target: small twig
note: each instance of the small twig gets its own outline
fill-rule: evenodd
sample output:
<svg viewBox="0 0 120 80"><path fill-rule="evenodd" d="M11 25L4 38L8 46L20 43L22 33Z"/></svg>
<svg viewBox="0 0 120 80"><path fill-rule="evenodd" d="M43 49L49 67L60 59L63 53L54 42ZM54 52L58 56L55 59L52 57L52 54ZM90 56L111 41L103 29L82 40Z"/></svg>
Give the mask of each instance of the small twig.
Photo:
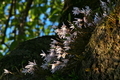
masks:
<svg viewBox="0 0 120 80"><path fill-rule="evenodd" d="M7 48L11 48L6 44L4 42L4 44Z"/></svg>
<svg viewBox="0 0 120 80"><path fill-rule="evenodd" d="M16 19L16 0L14 0L14 9L15 21ZM16 40L16 35L17 37L16 30L16 26L18 25L15 25L14 34L14 40Z"/></svg>

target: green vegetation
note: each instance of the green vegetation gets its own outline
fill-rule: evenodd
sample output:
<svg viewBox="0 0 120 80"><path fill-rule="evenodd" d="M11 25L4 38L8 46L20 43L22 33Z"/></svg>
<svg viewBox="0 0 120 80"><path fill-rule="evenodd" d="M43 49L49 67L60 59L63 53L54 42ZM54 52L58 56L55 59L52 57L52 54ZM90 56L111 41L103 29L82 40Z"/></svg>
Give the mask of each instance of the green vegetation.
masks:
<svg viewBox="0 0 120 80"><path fill-rule="evenodd" d="M1 0L0 3L0 37L0 55L4 54L4 55L9 53L11 51L22 41L24 41L41 36L48 35L54 35L53 29L52 26L57 25L60 14L61 15L60 13L63 7L63 2L60 0L29 0Z"/></svg>

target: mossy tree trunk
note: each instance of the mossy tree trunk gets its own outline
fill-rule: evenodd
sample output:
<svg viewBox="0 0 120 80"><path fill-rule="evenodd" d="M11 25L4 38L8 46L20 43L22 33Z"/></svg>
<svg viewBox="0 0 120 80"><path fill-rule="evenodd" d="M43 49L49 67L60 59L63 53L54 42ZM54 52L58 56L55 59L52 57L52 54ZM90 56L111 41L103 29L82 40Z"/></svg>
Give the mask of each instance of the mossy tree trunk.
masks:
<svg viewBox="0 0 120 80"><path fill-rule="evenodd" d="M83 32L87 32L78 40L77 41L81 42L81 45L76 46L75 50L77 54L78 56L78 54L83 57L82 60L79 60L78 64L77 64L72 68L76 68L75 71L79 76L80 79L83 80L120 80L120 25L119 25L120 23L116 24L119 20L117 22L116 18L117 19L116 17L120 17L120 7L119 5L120 3L115 4L118 5L115 10L115 12L113 11L109 16L109 17L102 22L101 23L98 27L97 25L96 28L93 28L92 31L88 28L82 30ZM94 11L95 11L100 8L100 4L99 0L76 0L78 1L72 0L65 0L66 2L65 7L64 5L65 12L64 12L61 20L65 22L68 26L69 25L67 22L68 18L68 14L71 14L72 19L70 20L73 21L74 21L74 17L81 18L79 17L83 17L79 15L77 16L72 15L72 11L73 7L79 7L80 9L85 6L90 6L90 8ZM101 0L104 1L108 1L106 0ZM73 45L77 45L77 42L76 44ZM112 1L114 0L110 0ZM67 17L64 17L65 16Z"/></svg>
<svg viewBox="0 0 120 80"><path fill-rule="evenodd" d="M97 28L96 29L92 35L91 39L88 45L89 45L87 49L85 53L85 57L82 61L82 67L84 71L83 72L84 77L83 78L82 76L83 80L120 80L120 26L118 27L119 26L114 26L114 27L113 31L108 30L110 29L110 28L103 26L101 26Z"/></svg>

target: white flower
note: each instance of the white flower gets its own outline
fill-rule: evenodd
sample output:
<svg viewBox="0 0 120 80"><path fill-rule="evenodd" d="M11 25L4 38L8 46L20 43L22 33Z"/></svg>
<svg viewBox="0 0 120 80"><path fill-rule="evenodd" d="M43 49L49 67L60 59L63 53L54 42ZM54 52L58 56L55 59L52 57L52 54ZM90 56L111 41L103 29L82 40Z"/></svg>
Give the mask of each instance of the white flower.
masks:
<svg viewBox="0 0 120 80"><path fill-rule="evenodd" d="M94 23L97 24L100 22L101 18L98 14L99 13L96 13L94 19Z"/></svg>
<svg viewBox="0 0 120 80"><path fill-rule="evenodd" d="M64 46L66 52L67 51L71 49L69 46Z"/></svg>
<svg viewBox="0 0 120 80"><path fill-rule="evenodd" d="M52 65L51 70L52 74L53 73L57 70L63 67L63 66L62 62L58 61L53 61L57 63L51 64L49 65Z"/></svg>
<svg viewBox="0 0 120 80"><path fill-rule="evenodd" d="M53 44L50 44L50 46L53 50L54 49L57 47Z"/></svg>
<svg viewBox="0 0 120 80"><path fill-rule="evenodd" d="M73 35L76 36L77 36L77 32L74 32Z"/></svg>
<svg viewBox="0 0 120 80"><path fill-rule="evenodd" d="M26 74L27 73L33 74L34 72L34 66L37 65L34 59L34 62L30 62L30 60L27 66L24 67L26 68L23 68L21 72Z"/></svg>
<svg viewBox="0 0 120 80"><path fill-rule="evenodd" d="M62 43L66 46L68 46L70 43L70 41L66 40Z"/></svg>
<svg viewBox="0 0 120 80"><path fill-rule="evenodd" d="M34 62L30 62L29 60L29 65L33 65L33 66L37 65L34 59Z"/></svg>
<svg viewBox="0 0 120 80"><path fill-rule="evenodd" d="M34 68L29 68L27 71L27 73L32 74L34 73Z"/></svg>
<svg viewBox="0 0 120 80"><path fill-rule="evenodd" d="M51 72L54 73L56 70L60 69L66 66L66 64L65 63L67 63L68 61L67 59L66 60L65 59L63 59L63 62L60 61L53 61L56 62L56 63L53 64L49 64L53 66L51 68ZM64 63L63 63L64 62Z"/></svg>
<svg viewBox="0 0 120 80"><path fill-rule="evenodd" d="M106 2L104 2L101 0L100 0L102 9L105 11L107 10L107 6Z"/></svg>
<svg viewBox="0 0 120 80"><path fill-rule="evenodd" d="M28 65L26 66L24 67L26 68L31 68L35 65Z"/></svg>
<svg viewBox="0 0 120 80"><path fill-rule="evenodd" d="M90 15L91 9L90 10L89 6L85 6L86 10L85 8L85 13L86 17L88 15Z"/></svg>
<svg viewBox="0 0 120 80"><path fill-rule="evenodd" d="M58 60L63 56L60 54L56 54Z"/></svg>
<svg viewBox="0 0 120 80"><path fill-rule="evenodd" d="M52 53L50 52L55 52L55 49L49 49L51 50L48 52Z"/></svg>
<svg viewBox="0 0 120 80"><path fill-rule="evenodd" d="M65 38L67 36L65 35L69 33L69 31L64 23L63 24L61 28L62 29L56 29L55 31L60 38Z"/></svg>
<svg viewBox="0 0 120 80"><path fill-rule="evenodd" d="M68 53L64 52L62 55L62 58L65 58Z"/></svg>
<svg viewBox="0 0 120 80"><path fill-rule="evenodd" d="M62 32L66 34L67 32L68 34L68 30L65 24L63 24L61 28Z"/></svg>
<svg viewBox="0 0 120 80"><path fill-rule="evenodd" d="M40 54L42 57L42 58L46 56L45 52L42 50L41 49L42 53Z"/></svg>
<svg viewBox="0 0 120 80"><path fill-rule="evenodd" d="M70 27L72 29L74 29L75 27L72 23Z"/></svg>
<svg viewBox="0 0 120 80"><path fill-rule="evenodd" d="M55 32L55 33L59 33L60 31L60 29L56 29Z"/></svg>
<svg viewBox="0 0 120 80"><path fill-rule="evenodd" d="M48 55L52 57L56 56L54 52L52 52Z"/></svg>
<svg viewBox="0 0 120 80"><path fill-rule="evenodd" d="M50 49L50 50L54 50L54 51L50 51L50 52L44 59L44 61L49 62L53 59L54 60L56 55L55 52L54 53L55 50L54 49Z"/></svg>
<svg viewBox="0 0 120 80"><path fill-rule="evenodd" d="M101 4L101 6L106 6L106 3L101 0L100 0Z"/></svg>
<svg viewBox="0 0 120 80"><path fill-rule="evenodd" d="M59 65L57 64L51 64L52 66L51 70L52 69L53 69L57 66Z"/></svg>
<svg viewBox="0 0 120 80"><path fill-rule="evenodd" d="M62 49L63 50L60 46L56 46L56 53L62 53Z"/></svg>
<svg viewBox="0 0 120 80"><path fill-rule="evenodd" d="M67 41L72 42L73 40L72 41L71 36L67 36L69 37L66 37Z"/></svg>
<svg viewBox="0 0 120 80"><path fill-rule="evenodd" d="M28 68L30 69L23 68L21 72L25 74L27 73L32 74L34 73L34 68Z"/></svg>
<svg viewBox="0 0 120 80"><path fill-rule="evenodd" d="M80 14L81 13L85 14L85 9L82 8L82 10L80 10Z"/></svg>
<svg viewBox="0 0 120 80"><path fill-rule="evenodd" d="M51 69L52 74L53 73L57 70L60 69L60 65L59 67L58 64L50 64L53 66L51 67L55 69Z"/></svg>
<svg viewBox="0 0 120 80"><path fill-rule="evenodd" d="M55 64L61 64L63 62L59 61L53 61L57 63Z"/></svg>
<svg viewBox="0 0 120 80"><path fill-rule="evenodd" d="M108 15L106 11L103 12L103 17L106 17Z"/></svg>
<svg viewBox="0 0 120 80"><path fill-rule="evenodd" d="M34 59L34 62L30 62L30 60L27 66L24 67L26 68L31 68L35 66L36 65L37 65Z"/></svg>
<svg viewBox="0 0 120 80"><path fill-rule="evenodd" d="M44 61L49 62L53 59L54 59L54 56L50 56L50 54L48 54L44 59Z"/></svg>
<svg viewBox="0 0 120 80"><path fill-rule="evenodd" d="M59 42L54 39L50 39L53 41L50 43L55 44L57 44Z"/></svg>
<svg viewBox="0 0 120 80"><path fill-rule="evenodd" d="M81 12L80 11L78 7L73 7L73 10L72 11L74 15L77 15Z"/></svg>
<svg viewBox="0 0 120 80"><path fill-rule="evenodd" d="M83 17L83 20L86 24L88 22L87 17Z"/></svg>
<svg viewBox="0 0 120 80"><path fill-rule="evenodd" d="M6 74L10 74L9 73L11 74L11 72L6 69L4 69L4 73Z"/></svg>
<svg viewBox="0 0 120 80"><path fill-rule="evenodd" d="M23 68L21 72L25 74L28 73L28 70L24 68Z"/></svg>
<svg viewBox="0 0 120 80"><path fill-rule="evenodd" d="M62 31L67 31L66 24L65 26L64 22L61 28Z"/></svg>
<svg viewBox="0 0 120 80"><path fill-rule="evenodd" d="M77 31L73 32L70 36L70 37L73 38L72 40L73 43L75 41L73 39L75 39L77 36L78 32Z"/></svg>
<svg viewBox="0 0 120 80"><path fill-rule="evenodd" d="M82 22L84 20L79 18L74 18L79 22Z"/></svg>
<svg viewBox="0 0 120 80"><path fill-rule="evenodd" d="M68 53L65 52L61 54L56 54L58 61L61 57L64 58L65 58Z"/></svg>
<svg viewBox="0 0 120 80"><path fill-rule="evenodd" d="M82 10L78 11L81 13L87 16L88 15L90 15L91 9L90 10L89 6L85 6L85 10L83 7Z"/></svg>
<svg viewBox="0 0 120 80"><path fill-rule="evenodd" d="M57 61L53 61L57 63L52 64L51 63L52 67L51 69L55 69L55 67L56 67L62 63L63 62Z"/></svg>
<svg viewBox="0 0 120 80"><path fill-rule="evenodd" d="M79 18L78 18L74 18L78 20L76 21L72 21L78 26L76 27L82 28L82 25L84 25L80 23L84 20Z"/></svg>

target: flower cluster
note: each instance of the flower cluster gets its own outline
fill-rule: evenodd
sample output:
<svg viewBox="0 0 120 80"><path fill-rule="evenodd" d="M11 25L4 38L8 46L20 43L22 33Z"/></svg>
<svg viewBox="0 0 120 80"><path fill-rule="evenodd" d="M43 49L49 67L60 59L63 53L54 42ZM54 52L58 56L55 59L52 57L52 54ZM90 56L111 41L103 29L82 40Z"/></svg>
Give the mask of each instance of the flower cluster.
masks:
<svg viewBox="0 0 120 80"><path fill-rule="evenodd" d="M92 11L89 7L90 6L84 6L86 7L81 9L81 10L77 7L73 7L73 10L72 11L74 15L80 15L80 13L85 15L83 16L85 17L79 18L75 18L74 17L75 21L73 21L76 26L77 24L77 27L82 28L82 26L86 27L89 26L87 27L92 26L93 26L93 23L89 22L89 20L88 20L90 16Z"/></svg>
<svg viewBox="0 0 120 80"><path fill-rule="evenodd" d="M103 14L104 17L108 15L110 11L110 8L107 3L100 0L101 6L101 7L103 10L104 11ZM111 3L109 2L111 1L107 0L108 3Z"/></svg>
<svg viewBox="0 0 120 80"><path fill-rule="evenodd" d="M72 11L74 15L79 15L81 13L85 14L86 16L90 14L91 10L89 7L90 6L85 6L85 10L83 7L81 11L78 7L73 7L73 10Z"/></svg>
<svg viewBox="0 0 120 80"><path fill-rule="evenodd" d="M73 7L73 10L72 11L74 15L80 15L80 13L84 14L84 17L82 18L75 18L75 21L73 21L75 24L76 25L80 28L82 28L82 26L86 27L95 26L99 24L103 18L107 17L110 13L111 9L112 10L114 6L114 4L112 4L110 0L107 0L107 3L102 1L103 0L100 0L101 6L101 7L103 11L102 15L100 15L100 14L96 12L96 14L95 14L93 19L92 16L90 20L90 18L92 10L88 7L90 6L84 6L86 7L81 9L81 10L77 7Z"/></svg>
<svg viewBox="0 0 120 80"><path fill-rule="evenodd" d="M103 15L99 15L97 12L94 16L94 18L90 19L89 19L91 15L92 10L88 7L90 6L84 6L86 7L81 9L81 10L77 7L73 7L73 10L72 11L74 15L80 15L80 13L85 15L84 16L83 18L73 18L76 20L72 22L75 24L70 23L71 27L70 25L70 28L66 28L68 27L63 23L62 27L60 29L56 29L55 31L61 40L62 43L61 43L58 41L54 39L51 39L52 41L50 45L51 47L49 51L49 54L46 54L43 50L41 54L39 54L43 57L44 57L45 64L44 62L44 65L43 63L41 67L45 69L48 69L51 65L51 72L53 73L57 70L62 68L66 66L66 64L69 60L70 59L66 58L66 55L68 55L67 51L71 49L70 45L72 41L73 43L75 39L76 38L78 33L81 33L75 30L75 29L79 28L82 29L82 26L87 27L94 26L98 25L98 24L102 19L102 18L106 17L109 13L110 12L110 8L107 6L108 4L104 2L100 0L102 9L103 9ZM108 3L110 3L110 1L108 0ZM76 24L77 28L75 26Z"/></svg>
<svg viewBox="0 0 120 80"><path fill-rule="evenodd" d="M21 72L26 74L27 73L33 74L35 69L34 70L34 66L36 66L37 65L34 59L34 62L31 62L29 61L28 65L25 66L25 68L23 68Z"/></svg>
<svg viewBox="0 0 120 80"><path fill-rule="evenodd" d="M56 29L55 31L61 40L63 42L61 43L58 41L54 39L51 39L52 41L50 45L51 47L49 51L49 54L46 54L43 50L42 53L40 55L45 58L44 59L45 62L41 67L45 69L48 69L48 66L52 66L51 69L52 74L53 73L57 70L62 68L66 66L66 64L69 60L70 59L66 59L66 57L68 54L66 51L70 50L70 46L69 46L71 42L75 41L73 39L74 36L76 36L75 32L74 34L69 33L72 31L69 29L68 30L66 26L63 22L63 24L61 28L62 29Z"/></svg>

